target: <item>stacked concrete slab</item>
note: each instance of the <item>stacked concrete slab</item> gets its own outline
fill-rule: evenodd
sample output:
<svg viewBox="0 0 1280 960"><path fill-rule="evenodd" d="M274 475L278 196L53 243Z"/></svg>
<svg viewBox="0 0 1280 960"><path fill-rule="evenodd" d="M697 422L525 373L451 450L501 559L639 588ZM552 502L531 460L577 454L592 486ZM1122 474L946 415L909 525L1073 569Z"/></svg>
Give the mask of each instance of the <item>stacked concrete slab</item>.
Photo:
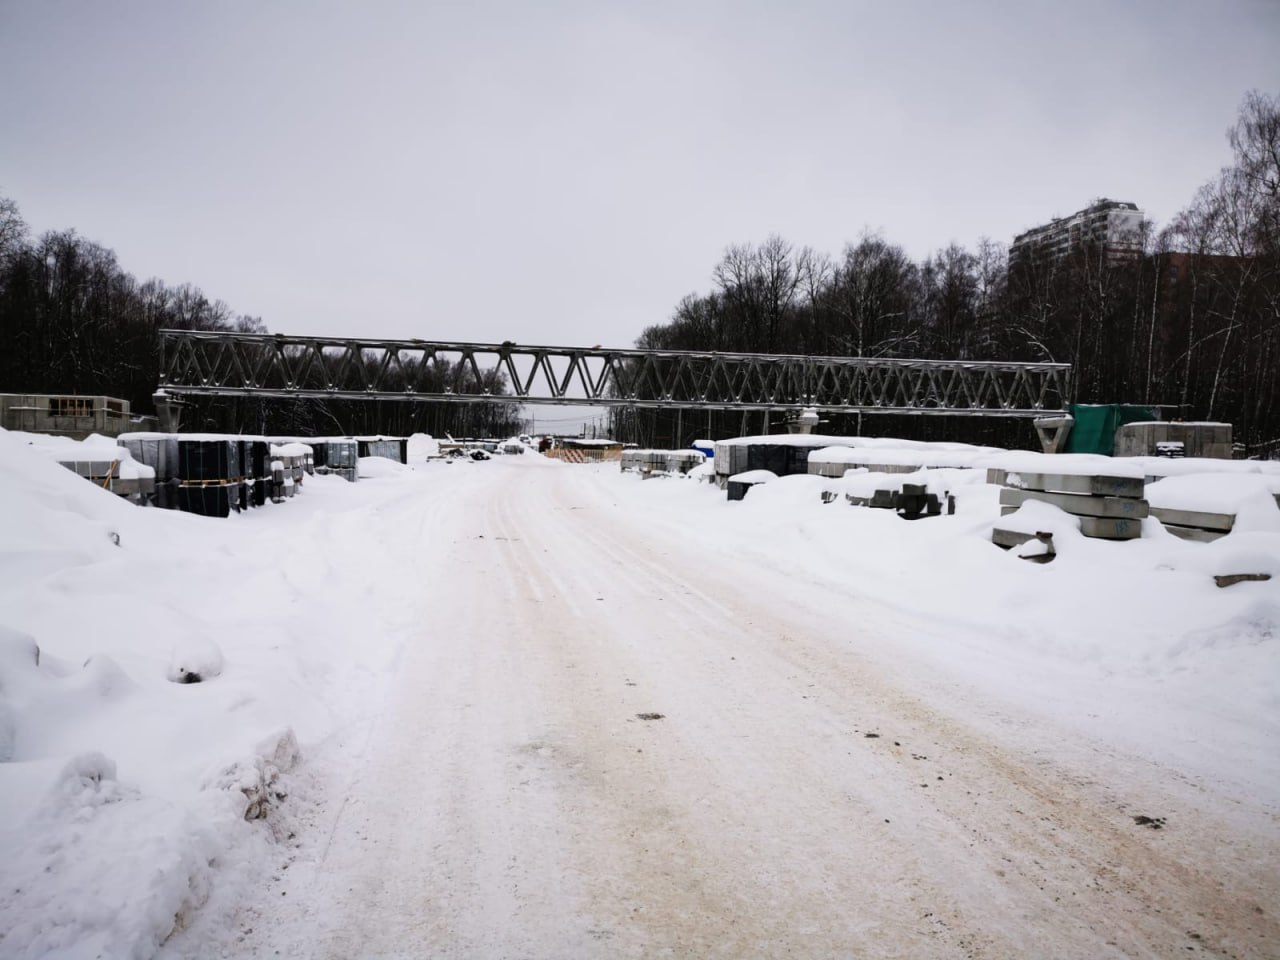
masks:
<svg viewBox="0 0 1280 960"><path fill-rule="evenodd" d="M623 450L620 459L620 469L625 472L632 471L647 475L661 473L684 474L706 462L705 454L697 450L650 450L633 448Z"/></svg>
<svg viewBox="0 0 1280 960"><path fill-rule="evenodd" d="M1232 427L1230 423L1207 422L1148 421L1128 423L1121 426L1116 430L1114 455L1118 457L1172 455L1181 444L1181 455L1186 457L1232 459Z"/></svg>
<svg viewBox="0 0 1280 960"><path fill-rule="evenodd" d="M1036 500L1054 505L1077 518L1081 532L1088 537L1116 540L1134 539L1141 536L1141 520L1149 515L1149 507L1144 497L1144 482L1142 478L1100 475L1009 472L1002 478L989 477L989 482L1004 483L999 497L1002 515L1013 513L1027 500ZM1001 542L1000 534L1006 541L1011 531L998 530L993 533L994 542Z"/></svg>
<svg viewBox="0 0 1280 960"><path fill-rule="evenodd" d="M665 468L667 472L672 473L686 474L693 469L706 463L706 457L702 452L694 450L667 451L665 459Z"/></svg>
<svg viewBox="0 0 1280 960"><path fill-rule="evenodd" d="M1186 510L1163 507L1151 507L1151 515L1158 519L1169 532L1183 539L1202 542L1210 542L1227 535L1234 525L1236 515L1232 514Z"/></svg>

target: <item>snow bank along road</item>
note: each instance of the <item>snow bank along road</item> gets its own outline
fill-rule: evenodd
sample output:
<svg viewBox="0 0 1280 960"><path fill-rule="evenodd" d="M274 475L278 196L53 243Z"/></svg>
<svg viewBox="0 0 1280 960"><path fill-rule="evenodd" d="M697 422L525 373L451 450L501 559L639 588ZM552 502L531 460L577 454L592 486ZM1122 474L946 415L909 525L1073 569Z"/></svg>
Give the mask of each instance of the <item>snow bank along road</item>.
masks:
<svg viewBox="0 0 1280 960"><path fill-rule="evenodd" d="M695 529L681 535L626 501L640 482L590 468L527 469L497 463L457 467L449 497L398 500L403 536L423 541L421 592L402 601L419 609L421 630L407 645L379 703L340 742L311 750L318 800L301 811L295 853L227 932L194 929L168 942L167 954L326 957L1255 957L1280 956L1275 800L1145 757L967 680L907 638L929 627L845 588L815 587L801 573L717 553ZM1162 830L1134 822L1139 815L1163 818Z"/></svg>

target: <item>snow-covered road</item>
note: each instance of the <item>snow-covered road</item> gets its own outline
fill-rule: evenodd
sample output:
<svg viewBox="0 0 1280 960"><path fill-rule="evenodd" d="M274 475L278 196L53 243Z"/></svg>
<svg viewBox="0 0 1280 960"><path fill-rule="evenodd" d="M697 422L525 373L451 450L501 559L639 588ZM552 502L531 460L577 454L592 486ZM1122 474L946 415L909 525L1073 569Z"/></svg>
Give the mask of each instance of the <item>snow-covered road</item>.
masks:
<svg viewBox="0 0 1280 960"><path fill-rule="evenodd" d="M778 564L736 559L618 502L619 477L589 468L521 469L494 464L468 470L468 482L450 485L451 501L397 500L395 530L423 542L420 593L401 599L421 621L380 701L343 739L311 752L314 801L299 813L298 847L232 929L172 939L166 953L208 956L555 958L590 957L1265 957L1280 951L1275 811L1263 802L1095 737L969 680L903 638L938 627ZM1165 830L1137 825L1138 814L1165 818Z"/></svg>

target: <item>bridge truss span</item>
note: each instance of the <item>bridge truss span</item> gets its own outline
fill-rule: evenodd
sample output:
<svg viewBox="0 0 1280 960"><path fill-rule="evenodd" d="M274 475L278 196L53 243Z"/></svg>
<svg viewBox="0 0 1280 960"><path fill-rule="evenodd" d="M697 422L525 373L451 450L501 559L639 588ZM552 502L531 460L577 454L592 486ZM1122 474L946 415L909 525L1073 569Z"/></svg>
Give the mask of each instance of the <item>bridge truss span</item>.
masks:
<svg viewBox="0 0 1280 960"><path fill-rule="evenodd" d="M1065 411L1070 400L1071 368L1067 364L916 360L655 350L560 347L411 340L385 340L194 331L162 330L160 388L173 395L465 402L478 401L729 410L760 410L811 407L820 411L1018 417L1036 417Z"/></svg>

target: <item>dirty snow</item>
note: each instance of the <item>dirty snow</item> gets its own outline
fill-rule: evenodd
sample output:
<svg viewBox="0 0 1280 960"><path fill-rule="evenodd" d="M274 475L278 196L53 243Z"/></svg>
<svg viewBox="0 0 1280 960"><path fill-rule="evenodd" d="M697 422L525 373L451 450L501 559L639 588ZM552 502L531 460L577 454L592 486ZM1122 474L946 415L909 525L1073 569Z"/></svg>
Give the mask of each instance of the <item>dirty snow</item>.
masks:
<svg viewBox="0 0 1280 960"><path fill-rule="evenodd" d="M679 476L645 480L611 466L566 466L538 456L424 462L373 464L373 483L308 476L304 495L221 521L129 506L0 432L0 955L17 957L396 956L991 956L1270 955L1280 936L1277 919L1280 792L1280 536L1260 491L1198 478L1167 495L1243 506L1233 533L1212 544L1185 543L1147 519L1139 541L1089 541L1056 508L1030 503L1006 520L1054 530L1055 561L1033 565L990 544L998 495L980 470L780 478L731 503L716 486ZM957 514L906 523L890 512L821 501L823 489L908 481L956 494ZM1216 588L1215 573L1269 573L1273 580Z"/></svg>

